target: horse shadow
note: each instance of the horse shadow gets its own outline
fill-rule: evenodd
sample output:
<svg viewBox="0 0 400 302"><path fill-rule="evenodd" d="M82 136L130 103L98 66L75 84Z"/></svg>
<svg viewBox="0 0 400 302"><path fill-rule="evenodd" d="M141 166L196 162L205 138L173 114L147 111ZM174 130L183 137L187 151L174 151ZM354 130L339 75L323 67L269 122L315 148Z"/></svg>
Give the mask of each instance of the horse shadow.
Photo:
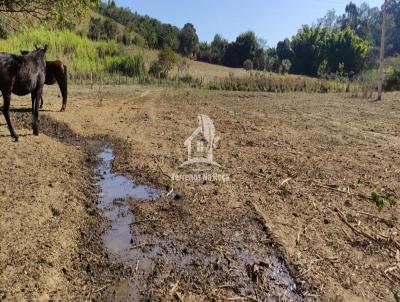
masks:
<svg viewBox="0 0 400 302"><path fill-rule="evenodd" d="M10 110L8 111L15 113L31 113L32 111L32 109L30 108L10 108ZM38 111L43 112L51 113L60 112L56 110L55 110L41 109ZM3 107L0 107L0 112L3 112Z"/></svg>
<svg viewBox="0 0 400 302"><path fill-rule="evenodd" d="M12 137L8 134L0 134L0 139L3 138L10 138ZM26 137L33 136L33 134L19 134L19 137Z"/></svg>

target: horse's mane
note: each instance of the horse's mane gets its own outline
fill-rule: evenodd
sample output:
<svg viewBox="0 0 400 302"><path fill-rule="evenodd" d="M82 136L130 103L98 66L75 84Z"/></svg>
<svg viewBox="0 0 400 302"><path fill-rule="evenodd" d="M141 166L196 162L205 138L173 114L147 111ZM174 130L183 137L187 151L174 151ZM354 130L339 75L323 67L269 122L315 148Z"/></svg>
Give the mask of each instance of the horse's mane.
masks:
<svg viewBox="0 0 400 302"><path fill-rule="evenodd" d="M12 54L11 53L11 57L19 63L22 64L24 62L21 56L16 55Z"/></svg>

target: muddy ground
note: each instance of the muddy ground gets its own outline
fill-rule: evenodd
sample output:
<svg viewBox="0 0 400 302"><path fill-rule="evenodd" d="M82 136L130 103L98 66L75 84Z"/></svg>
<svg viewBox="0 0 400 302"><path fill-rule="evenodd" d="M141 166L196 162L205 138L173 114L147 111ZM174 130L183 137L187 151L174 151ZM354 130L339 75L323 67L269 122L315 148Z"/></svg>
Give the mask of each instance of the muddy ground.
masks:
<svg viewBox="0 0 400 302"><path fill-rule="evenodd" d="M18 132L24 134L20 143L13 143L4 125L4 119L0 120L1 185L0 220L0 301L45 301L126 300L127 287L136 288L132 299L156 301L400 301L400 264L399 205L391 207L386 200L381 213L370 197L373 190L385 197L399 197L400 160L399 137L400 94L390 94L382 104L343 95L275 94L164 89L133 86L95 88L71 87L69 108L66 113L58 113L61 104L56 89L46 87L45 108L42 112L42 128L46 134L35 137L23 127L28 113L18 110L12 113L12 118L19 121ZM132 248L139 258L128 265L122 265L102 250L101 233L107 225L96 206L98 190L93 179L96 148L87 142L101 138L113 144L116 157L112 169L133 178L138 183L157 185L173 195L151 202L128 200L136 222L131 226ZM205 172L230 176L228 182L210 180L195 182L170 180L173 175L204 173L179 166L188 158L184 142L196 128L198 114L205 114L213 119L220 141L214 155L221 168L214 167ZM19 98L12 103L14 108L29 108L29 99Z"/></svg>

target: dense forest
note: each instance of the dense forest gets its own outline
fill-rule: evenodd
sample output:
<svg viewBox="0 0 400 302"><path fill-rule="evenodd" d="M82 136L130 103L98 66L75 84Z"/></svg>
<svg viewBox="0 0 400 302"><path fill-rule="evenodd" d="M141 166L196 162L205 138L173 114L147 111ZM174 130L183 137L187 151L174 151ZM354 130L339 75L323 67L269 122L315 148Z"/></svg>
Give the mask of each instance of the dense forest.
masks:
<svg viewBox="0 0 400 302"><path fill-rule="evenodd" d="M331 75L352 76L367 68L374 68L377 63L377 57L380 41L382 18L382 9L364 3L359 6L351 2L346 6L344 15L337 15L333 9L313 25L304 25L295 36L283 40L273 47L266 47L264 41L256 36L254 32L245 32L238 36L235 41L230 42L217 33L211 43L200 42L193 24L188 23L181 29L169 24L165 24L148 16L142 16L126 8L117 7L115 1L111 1L106 4L102 2L98 9L99 13L112 19L125 26L125 30L118 37L125 44L134 44L151 48L160 49L169 48L185 56L205 62L233 67L243 67L247 69L267 70L275 72L301 74L311 76L327 76ZM386 56L394 56L400 53L400 0L389 0L387 10L389 15L388 22ZM108 19L104 20L92 18L89 37L96 39L108 39L116 36L116 27Z"/></svg>

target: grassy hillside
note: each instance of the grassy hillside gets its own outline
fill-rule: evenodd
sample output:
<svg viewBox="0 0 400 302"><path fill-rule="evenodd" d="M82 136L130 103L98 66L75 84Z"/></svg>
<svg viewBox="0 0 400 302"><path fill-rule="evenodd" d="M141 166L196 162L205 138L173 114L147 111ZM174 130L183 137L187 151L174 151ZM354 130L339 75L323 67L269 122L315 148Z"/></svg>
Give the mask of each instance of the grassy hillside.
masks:
<svg viewBox="0 0 400 302"><path fill-rule="evenodd" d="M75 26L74 31L83 35L87 36L87 35L89 31L90 22L91 18L95 18L103 20L103 21L107 19L110 20L117 25L118 30L119 34L125 30L125 26L113 20L106 16L104 16L93 10L81 18L77 24ZM138 35L137 33L131 30L130 29L130 34L133 36Z"/></svg>
<svg viewBox="0 0 400 302"><path fill-rule="evenodd" d="M62 59L70 68L70 73L83 74L101 72L106 72L109 65L119 57L133 56L142 53L147 68L153 60L157 59L158 51L134 46L125 46L113 40L107 41L93 41L85 37L80 36L69 30L61 30L47 29L43 27L40 28L23 30L5 40L0 40L0 51L18 54L20 50L33 50L35 44L42 45L49 44L49 51L47 55L48 59ZM246 72L242 69L229 68L195 61L187 60L188 64L188 68L185 72L196 78L204 77L202 78L227 77L231 73L240 76L245 76ZM176 67L172 75L178 74ZM85 24L81 24L80 29L85 28Z"/></svg>
<svg viewBox="0 0 400 302"><path fill-rule="evenodd" d="M62 60L71 67L71 71L80 73L102 71L106 68L107 61L112 60L112 57L120 54L120 50L116 41L92 41L87 38L79 36L68 30L57 30L42 28L38 28L33 30L24 30L12 36L5 40L0 40L0 51L18 54L20 50L33 50L35 44L41 45L48 44L49 50L47 57L51 59L57 58Z"/></svg>
<svg viewBox="0 0 400 302"><path fill-rule="evenodd" d="M107 82L117 84L123 82L127 83L130 77L132 83L137 77L140 81L153 82L157 79L152 78L147 72L152 61L156 60L158 56L158 51L134 46L126 46L113 40L105 41L94 41L66 29L62 30L50 29L43 27L32 29L25 29L5 40L0 40L0 51L18 54L20 50L33 50L35 44L41 45L48 44L49 48L47 56L48 60L60 59L68 65L72 82L86 82L90 80L94 82ZM331 91L345 91L350 89L343 83L330 82L298 76L284 76L271 73L251 73L239 68L231 68L193 61L179 57L178 62L185 61L184 68L178 68L179 62L170 73L170 79L177 83L186 84L197 87L212 89L279 92L292 91L326 92Z"/></svg>

